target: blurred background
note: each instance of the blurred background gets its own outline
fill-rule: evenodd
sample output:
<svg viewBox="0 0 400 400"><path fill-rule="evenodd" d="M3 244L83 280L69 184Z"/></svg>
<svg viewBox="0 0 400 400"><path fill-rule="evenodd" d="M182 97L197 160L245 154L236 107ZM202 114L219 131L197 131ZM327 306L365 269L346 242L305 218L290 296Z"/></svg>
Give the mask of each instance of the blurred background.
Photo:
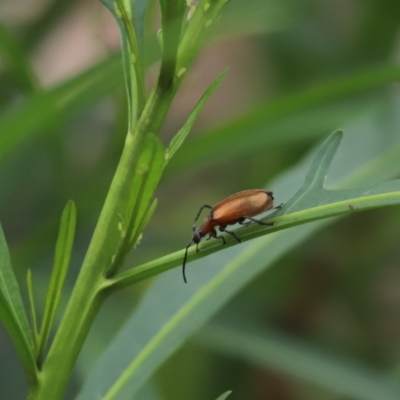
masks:
<svg viewBox="0 0 400 400"><path fill-rule="evenodd" d="M140 245L126 264L131 267L183 248L190 239L192 221L201 204L212 204L240 190L263 187L300 161L307 153L337 128L348 128L357 138L353 157L364 153L365 168L373 168L366 160L381 160L371 176L371 182L397 178L400 172L400 130L398 85L390 82L399 78L400 36L400 2L368 0L231 0L214 26L213 34L187 77L160 135L166 146L206 88L221 71L229 66L228 76L206 106L188 140L167 169L156 195L160 203ZM32 269L37 307L42 310L53 257L59 219L67 201L74 198L78 211L78 227L72 263L63 299L63 307L74 283L120 155L126 132L127 113L117 25L99 0L1 0L0 7L0 220L10 247L13 265L26 298L26 268ZM240 354L210 338L229 338L230 327L255 324L281 343L310 355L304 343L331 355L341 357L389 374L399 382L400 330L400 209L396 207L352 215L338 220L291 251L242 291L203 329L160 368L153 379L160 399L213 399L230 388L234 393L231 398L252 400L345 399L280 368L278 363L261 363L249 354ZM151 282L146 281L107 300L87 340L66 398L73 398L87 372L128 315L133 311ZM23 373L7 333L0 325L0 399L23 399L26 389ZM146 29L146 62L149 89L156 76L158 51L154 36L159 24L158 4L151 2ZM237 347L246 335L230 338ZM143 398L157 398L144 393Z"/></svg>

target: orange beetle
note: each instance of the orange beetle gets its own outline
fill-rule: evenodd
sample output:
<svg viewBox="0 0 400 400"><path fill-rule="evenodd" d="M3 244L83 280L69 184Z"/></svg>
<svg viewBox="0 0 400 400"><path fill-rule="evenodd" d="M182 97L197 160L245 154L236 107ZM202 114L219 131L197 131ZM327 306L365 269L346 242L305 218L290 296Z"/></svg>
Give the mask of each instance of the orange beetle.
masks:
<svg viewBox="0 0 400 400"><path fill-rule="evenodd" d="M186 247L182 270L184 282L187 283L185 272L185 267L187 259L188 249L192 244L196 244L196 251L198 252L198 246L202 238L208 234L207 241L211 238L217 238L222 240L223 244L227 244L223 235L218 236L215 229L218 225L220 232L225 232L231 235L239 242L242 240L233 232L226 230L226 226L238 223L245 226L249 225L252 221L262 225L271 226L275 223L267 223L251 218L263 212L274 208L274 198L272 192L259 189L242 191L230 196L213 206L207 205L203 205L199 211L192 226L193 234L192 239ZM197 230L195 224L204 208L211 209L209 216L205 218L201 225ZM283 204L275 208L277 209L282 208ZM245 223L246 219L251 221Z"/></svg>

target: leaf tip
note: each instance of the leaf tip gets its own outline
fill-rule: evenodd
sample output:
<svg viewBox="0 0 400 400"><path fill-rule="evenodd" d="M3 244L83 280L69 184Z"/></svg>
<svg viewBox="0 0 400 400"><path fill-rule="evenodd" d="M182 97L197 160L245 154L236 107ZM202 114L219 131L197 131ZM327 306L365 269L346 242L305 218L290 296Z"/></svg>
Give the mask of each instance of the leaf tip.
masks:
<svg viewBox="0 0 400 400"><path fill-rule="evenodd" d="M335 137L336 136L338 140L341 140L343 138L344 134L345 133L343 129L338 129L332 133L331 136L331 137Z"/></svg>

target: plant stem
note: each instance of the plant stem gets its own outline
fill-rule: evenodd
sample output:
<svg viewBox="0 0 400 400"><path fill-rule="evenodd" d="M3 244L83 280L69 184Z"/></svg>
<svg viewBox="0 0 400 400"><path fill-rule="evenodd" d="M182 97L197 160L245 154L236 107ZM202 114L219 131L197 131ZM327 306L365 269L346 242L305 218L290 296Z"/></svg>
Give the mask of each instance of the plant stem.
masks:
<svg viewBox="0 0 400 400"><path fill-rule="evenodd" d="M199 22L193 25L195 29L188 29L184 39L185 45L180 47L178 56L174 53L174 58L179 57L164 72L162 79L160 74L157 84L148 99L133 132L129 131L126 140L124 149L91 241L75 286L47 357L39 374L37 384L29 387L29 400L61 399L69 380L77 358L96 315L106 297L111 293L106 276L110 269L120 238L116 233L119 221L119 215L124 214L124 198L132 182L136 161L142 149L144 140L148 134L157 134L162 126L175 94L179 87L185 73L200 48L202 27L205 23L203 15L207 8L202 0L200 11L194 19ZM209 23L213 20L220 8L227 0L218 0L208 13ZM142 70L136 70L140 95L139 104L144 98ZM135 33L126 25L131 51L136 49ZM175 66L179 64L183 64L177 74Z"/></svg>
<svg viewBox="0 0 400 400"><path fill-rule="evenodd" d="M150 132L158 132L164 120L177 87L173 85L168 91L160 90L157 86L151 95L143 112L135 133L128 133L122 156L110 188L74 289L47 357L43 365L38 384L29 389L29 398L36 400L61 399L78 356L96 315L106 297L108 292L102 290L102 286L106 281L106 274L111 262L110 254L106 250L110 248L109 240L117 226L120 204L127 187L131 184L131 178L137 157L140 152L144 136Z"/></svg>

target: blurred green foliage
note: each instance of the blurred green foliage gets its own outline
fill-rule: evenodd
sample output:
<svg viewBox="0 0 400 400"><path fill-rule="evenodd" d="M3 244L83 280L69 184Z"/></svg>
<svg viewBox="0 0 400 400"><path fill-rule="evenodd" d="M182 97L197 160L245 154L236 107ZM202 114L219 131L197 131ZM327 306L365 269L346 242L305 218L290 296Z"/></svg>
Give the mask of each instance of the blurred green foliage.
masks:
<svg viewBox="0 0 400 400"><path fill-rule="evenodd" d="M287 200L285 189L297 186L293 168L298 170L298 180L304 179L300 168L293 166L333 130L340 127L347 129L346 155L337 154L328 185L354 172L342 186L351 185L351 180L366 173L372 183L399 176L400 130L398 89L390 82L400 77L400 66L395 64L400 23L399 1L231 0L220 18L208 49L202 53L195 72L186 78L182 92L160 137L165 145L180 128L194 101L190 92L201 93L221 70L230 66L228 77L207 105L194 132L172 160L157 191L158 207L139 246L126 263L130 267L180 249L189 241L194 214L203 203L214 203L236 191L263 186L269 181L281 179L283 187L271 184L278 202ZM342 399L346 390L336 392L317 375L324 364L313 363L314 357L339 360L327 381L340 386L342 373L352 378L353 364L369 373L365 374L373 387L377 374L398 380L400 334L399 207L351 215L325 227L282 256L235 297L213 320L160 368L149 385L139 392L137 399L214 399L229 389L233 391L229 398L262 399ZM68 199L74 198L78 212L75 247L66 287L71 290L121 152L127 128L127 112L120 56L111 54L48 88L37 83L44 79L41 69L30 64L50 36L67 20L72 34L77 1L53 0L39 6L34 17L8 19L5 6L0 4L0 161L0 219L11 250L11 257L22 289L27 268L32 270L37 310L44 310L45 290L49 280L60 215ZM137 306L150 281L113 295L99 314L84 347L66 398L73 398L115 333ZM26 391L22 370L5 330L0 329L0 399L23 399ZM227 262L229 250L189 265L192 281L196 281L196 269ZM148 63L157 58L153 25L157 10L154 6L147 25ZM103 23L95 18L102 6L87 2L100 31ZM291 365L301 359L298 369L282 368L282 356ZM182 284L177 269L169 279L170 285ZM271 349L260 361L265 346L254 339L264 339ZM14 15L24 15L25 2L19 2ZM292 180L284 182L285 170L292 168ZM359 393L350 392L348 398L368 398ZM286 346L294 350L288 354L278 351ZM61 312L69 294L61 297ZM362 386L365 382L360 378L351 384ZM62 53L73 53L73 48L64 47ZM255 345L246 351L245 343Z"/></svg>

